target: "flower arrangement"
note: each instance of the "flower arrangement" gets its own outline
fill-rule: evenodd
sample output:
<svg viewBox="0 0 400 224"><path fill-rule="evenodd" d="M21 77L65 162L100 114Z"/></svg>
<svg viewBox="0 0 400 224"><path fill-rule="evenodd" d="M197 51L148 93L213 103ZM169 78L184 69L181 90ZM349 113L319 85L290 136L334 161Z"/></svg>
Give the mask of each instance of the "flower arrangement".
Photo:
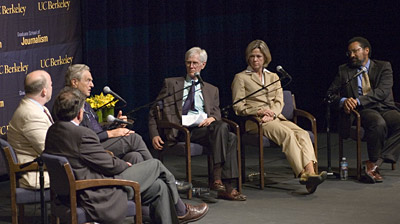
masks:
<svg viewBox="0 0 400 224"><path fill-rule="evenodd" d="M101 109L96 111L100 123L107 120L107 116L111 114L112 115L114 115L114 110L115 104L119 101L117 100L113 101L115 97L110 94L104 95L101 91L100 95L95 95L92 97L87 98L86 100L94 110L101 108Z"/></svg>

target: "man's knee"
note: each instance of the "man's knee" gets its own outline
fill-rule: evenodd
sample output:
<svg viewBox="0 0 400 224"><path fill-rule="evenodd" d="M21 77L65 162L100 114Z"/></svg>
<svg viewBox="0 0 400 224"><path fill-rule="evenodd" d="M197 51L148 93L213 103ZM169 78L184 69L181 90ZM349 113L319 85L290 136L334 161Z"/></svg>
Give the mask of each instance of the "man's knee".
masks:
<svg viewBox="0 0 400 224"><path fill-rule="evenodd" d="M127 154L123 156L123 160L131 163L132 164L136 164L144 161L144 159L142 155L138 152L131 152L127 153Z"/></svg>

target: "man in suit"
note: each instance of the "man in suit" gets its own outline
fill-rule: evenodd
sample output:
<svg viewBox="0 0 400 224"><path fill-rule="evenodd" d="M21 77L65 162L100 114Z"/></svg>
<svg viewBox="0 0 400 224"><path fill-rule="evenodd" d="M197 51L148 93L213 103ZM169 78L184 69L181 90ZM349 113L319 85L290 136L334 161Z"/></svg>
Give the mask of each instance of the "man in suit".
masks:
<svg viewBox="0 0 400 224"><path fill-rule="evenodd" d="M393 79L393 74L390 62L371 59L371 46L368 40L362 37L355 37L349 40L347 55L349 58L349 63L339 66L338 74L331 85L328 91L328 95L332 97L334 103L340 107L347 115L344 120L351 123L354 119L349 116L351 110L358 110L361 117L361 124L365 130L365 136L367 144L369 160L365 162L364 172L367 178L373 183L384 181L378 169L382 162L397 162L400 152L400 113L394 102L392 93ZM361 71L363 68L367 71L356 77L354 77L356 73Z"/></svg>
<svg viewBox="0 0 400 224"><path fill-rule="evenodd" d="M134 164L153 158L141 136L133 131L128 129L123 125L117 128L109 130L104 130L99 124L97 115L89 103L85 103L85 115L81 124L81 125L89 128L96 132L104 148L114 153L114 155L124 160ZM86 97L90 97L91 90L94 86L93 81L89 66L82 64L75 64L70 66L69 65L65 78L65 85L70 87L79 89ZM117 117L122 120L126 120L127 116L122 116L122 111L119 112Z"/></svg>
<svg viewBox="0 0 400 224"><path fill-rule="evenodd" d="M75 176L77 180L92 179L123 179L137 181L140 185L141 197L143 205L150 205L152 223L186 223L198 220L205 216L209 207L204 203L197 206L183 203L179 196L176 188L174 176L166 169L160 161L152 159L133 165L107 153L102 146L96 133L90 129L79 125L84 117L84 106L85 96L78 90L71 88L66 88L61 91L54 103L53 112L59 120L50 127L47 133L44 152L49 154L65 156L68 160L73 170ZM82 191L78 196L79 202L94 221L102 223L121 223L125 217L127 206L127 200L132 198L134 194L127 188L104 187Z"/></svg>
<svg viewBox="0 0 400 224"><path fill-rule="evenodd" d="M52 93L52 84L51 77L45 70L38 70L30 73L26 76L24 84L25 96L21 101L10 122L7 137L10 144L15 151L19 162L22 163L32 162L44 149L44 145L46 133L53 121L48 109L44 105L51 99ZM40 188L39 179L39 172L29 172L21 176L20 181L21 187L38 189ZM49 188L49 180L48 173L44 172L45 187Z"/></svg>
<svg viewBox="0 0 400 224"><path fill-rule="evenodd" d="M163 107L163 118L173 123L182 124L182 119L190 116L196 118L202 117L200 122L189 127L191 137L190 141L204 145L209 146L212 152L214 165L213 176L214 181L211 188L217 190L220 198L232 200L246 200L246 197L231 186L232 179L238 178L237 154L237 142L236 137L233 133L229 132L228 124L222 121L219 105L219 93L218 88L206 82L202 82L197 75L205 67L207 60L207 55L206 51L198 47L193 47L186 52L185 56L185 60L187 75L183 77L166 78L157 99L162 99ZM150 111L149 118L149 129L153 147L157 150L162 150L164 141L158 132L154 110L155 105ZM179 134L176 129L168 130L165 134L168 141L175 141L182 140L183 136ZM195 83L201 81L200 85Z"/></svg>

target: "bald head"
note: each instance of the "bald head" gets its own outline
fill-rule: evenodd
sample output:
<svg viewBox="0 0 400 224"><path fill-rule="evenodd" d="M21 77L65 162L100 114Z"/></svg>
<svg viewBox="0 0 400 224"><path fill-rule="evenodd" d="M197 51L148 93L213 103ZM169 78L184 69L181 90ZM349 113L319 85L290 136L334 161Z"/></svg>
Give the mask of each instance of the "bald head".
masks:
<svg viewBox="0 0 400 224"><path fill-rule="evenodd" d="M52 85L51 76L46 71L42 70L37 70L28 74L25 79L24 86L26 96L27 96L43 104L43 105L49 101L50 101L52 93Z"/></svg>

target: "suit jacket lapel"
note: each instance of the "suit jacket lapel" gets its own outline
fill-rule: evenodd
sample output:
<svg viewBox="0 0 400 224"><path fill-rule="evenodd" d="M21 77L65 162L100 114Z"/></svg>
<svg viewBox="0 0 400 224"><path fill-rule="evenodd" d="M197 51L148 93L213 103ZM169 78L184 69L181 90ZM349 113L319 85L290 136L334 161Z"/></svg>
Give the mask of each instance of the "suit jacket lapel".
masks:
<svg viewBox="0 0 400 224"><path fill-rule="evenodd" d="M184 88L184 78L180 79L178 79L174 84L174 90L173 90L175 93L175 98L176 106L179 112L179 115L181 118L182 114L182 108L183 92L185 92L181 89Z"/></svg>
<svg viewBox="0 0 400 224"><path fill-rule="evenodd" d="M370 61L370 65L368 73L368 76L370 81L371 89L374 89L375 87L375 78L376 78L375 74L377 74L377 69L378 69L375 62L371 60Z"/></svg>
<svg viewBox="0 0 400 224"><path fill-rule="evenodd" d="M353 92L353 96L357 97L355 98L359 97L358 88L358 77L356 77L354 78L353 77L357 72L357 70L355 69L348 68L347 71L347 80L351 79L352 77L353 79L352 79L350 83L351 87L351 91Z"/></svg>
<svg viewBox="0 0 400 224"><path fill-rule="evenodd" d="M251 75L251 79L261 87L263 86L262 82L257 74L258 73L252 72ZM264 76L264 81L266 77ZM264 75L264 73L262 74Z"/></svg>

